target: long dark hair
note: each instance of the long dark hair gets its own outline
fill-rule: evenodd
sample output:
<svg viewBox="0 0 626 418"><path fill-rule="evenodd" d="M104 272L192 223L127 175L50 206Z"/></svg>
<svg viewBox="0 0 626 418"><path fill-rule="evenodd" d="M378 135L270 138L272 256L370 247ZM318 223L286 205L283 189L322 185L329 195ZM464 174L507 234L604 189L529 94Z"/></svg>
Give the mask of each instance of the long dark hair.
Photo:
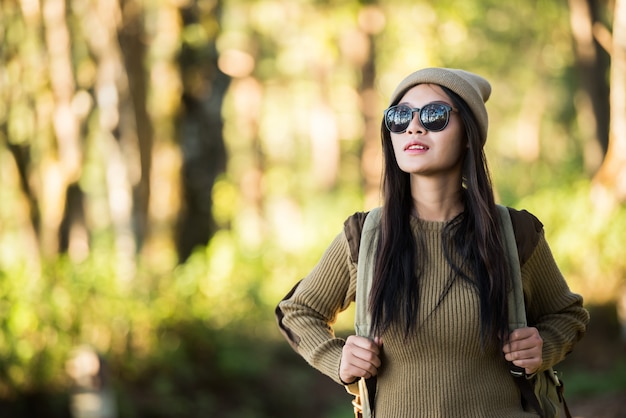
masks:
<svg viewBox="0 0 626 418"><path fill-rule="evenodd" d="M462 121L468 146L463 161L462 172L464 212L445 226L443 231L444 253L455 274L473 285L478 292L480 303L481 343L485 344L488 338L508 335L508 317L507 294L510 287L508 263L499 229L492 185L483 148L483 139L471 110L462 98L449 89L442 87L458 111ZM416 261L416 254L424 251L422 242L415 239L411 231L410 220L413 207L409 174L400 169L396 160L389 132L382 123L381 133L384 161L383 186L383 205L372 287L369 301L372 320L372 335L381 335L393 324L399 324L404 328L405 338L418 328L419 289L420 271ZM465 264L461 266L454 264L452 255L453 251L458 253Z"/></svg>

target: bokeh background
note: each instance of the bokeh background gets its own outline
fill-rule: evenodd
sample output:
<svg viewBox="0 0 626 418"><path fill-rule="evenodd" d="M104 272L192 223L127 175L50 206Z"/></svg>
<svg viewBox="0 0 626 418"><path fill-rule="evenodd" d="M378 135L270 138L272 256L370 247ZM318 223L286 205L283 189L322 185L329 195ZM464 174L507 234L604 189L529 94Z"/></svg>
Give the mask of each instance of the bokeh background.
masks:
<svg viewBox="0 0 626 418"><path fill-rule="evenodd" d="M381 161L379 134L382 113L392 89L408 73L423 66L449 66L475 71L491 81L490 132L486 148L499 202L531 211L543 221L553 252L573 290L582 294L593 317L588 336L560 367L577 416L619 416L621 407L608 413L609 398L626 394L626 2L622 0L396 0L2 0L0 10L0 417L222 417L226 418L309 417L335 418L351 416L350 395L300 360L280 336L272 313L277 302L310 270L350 214L378 205ZM352 315L346 312L337 323L338 334L350 333Z"/></svg>

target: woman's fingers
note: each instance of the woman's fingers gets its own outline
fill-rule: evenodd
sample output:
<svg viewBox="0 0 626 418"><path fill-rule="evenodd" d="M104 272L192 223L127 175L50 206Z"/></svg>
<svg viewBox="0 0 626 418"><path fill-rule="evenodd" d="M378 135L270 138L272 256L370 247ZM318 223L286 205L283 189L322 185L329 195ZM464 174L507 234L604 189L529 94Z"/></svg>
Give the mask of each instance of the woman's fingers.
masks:
<svg viewBox="0 0 626 418"><path fill-rule="evenodd" d="M350 383L362 377L369 378L376 375L381 364L380 355L380 340L371 340L367 338L355 336L351 336L347 338L346 343L343 348L339 371L341 380L346 383Z"/></svg>
<svg viewBox="0 0 626 418"><path fill-rule="evenodd" d="M509 339L503 346L503 350L506 360L511 362L517 366L524 368L527 374L532 374L538 370L542 363L542 351L543 341L537 329L533 327L527 327L515 330L510 334Z"/></svg>

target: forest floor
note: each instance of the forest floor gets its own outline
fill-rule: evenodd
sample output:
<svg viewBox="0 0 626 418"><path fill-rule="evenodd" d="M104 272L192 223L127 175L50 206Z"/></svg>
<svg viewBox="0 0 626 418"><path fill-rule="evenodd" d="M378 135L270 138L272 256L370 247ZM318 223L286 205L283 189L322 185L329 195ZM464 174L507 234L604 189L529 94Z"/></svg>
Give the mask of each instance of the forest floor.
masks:
<svg viewBox="0 0 626 418"><path fill-rule="evenodd" d="M626 342L620 336L620 328L614 306L596 306L590 309L591 319L587 332L583 339L574 347L574 351L559 365L554 367L558 370L562 370L565 383L565 396L573 418L626 418Z"/></svg>
<svg viewBox="0 0 626 418"><path fill-rule="evenodd" d="M585 399L578 399L568 403L569 408L573 418L626 418L626 390L622 390L604 395L597 395L593 397Z"/></svg>

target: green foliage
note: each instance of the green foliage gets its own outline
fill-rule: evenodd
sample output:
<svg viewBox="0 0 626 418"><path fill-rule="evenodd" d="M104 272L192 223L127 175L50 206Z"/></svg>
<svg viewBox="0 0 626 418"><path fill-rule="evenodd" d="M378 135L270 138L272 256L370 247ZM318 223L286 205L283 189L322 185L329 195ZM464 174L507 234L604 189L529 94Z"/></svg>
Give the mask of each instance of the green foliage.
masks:
<svg viewBox="0 0 626 418"><path fill-rule="evenodd" d="M349 398L340 388L312 391L324 378L314 373L283 341L279 340L271 311L276 299L265 300L261 295L260 278L270 271L270 264L263 266L261 256L254 259L232 248L233 254L227 255L229 243L226 238L217 237L215 245L197 253L185 264L168 275L158 275L140 270L132 282L120 281L110 263L111 253L99 259L92 258L79 265L60 260L46 268L45 274L29 285L28 278L13 272L2 272L0 287L2 293L0 332L2 397L11 398L23 392L61 394L71 389L72 384L65 372L65 365L77 346L86 344L93 347L104 356L120 409L120 417L146 416L161 417L291 417L295 411L303 410L302 416L318 417L337 408L334 403L342 399L339 409L349 410ZM290 400L283 399L286 386L290 389ZM234 264L242 267L229 270Z"/></svg>
<svg viewBox="0 0 626 418"><path fill-rule="evenodd" d="M609 370L597 371L593 371L582 369L575 369L567 372L563 379L566 379L567 391L568 396L577 397L588 397L608 394L626 389L626 362L622 359L617 359L615 365Z"/></svg>
<svg viewBox="0 0 626 418"><path fill-rule="evenodd" d="M622 289L626 275L626 260L623 247L623 233L626 229L626 207L620 207L608 214L598 202L593 200L593 192L589 181L582 180L567 186L553 187L544 189L520 199L514 206L527 209L536 215L543 222L546 232L546 236L556 259L571 287L584 295L587 303L606 303L614 299Z"/></svg>

